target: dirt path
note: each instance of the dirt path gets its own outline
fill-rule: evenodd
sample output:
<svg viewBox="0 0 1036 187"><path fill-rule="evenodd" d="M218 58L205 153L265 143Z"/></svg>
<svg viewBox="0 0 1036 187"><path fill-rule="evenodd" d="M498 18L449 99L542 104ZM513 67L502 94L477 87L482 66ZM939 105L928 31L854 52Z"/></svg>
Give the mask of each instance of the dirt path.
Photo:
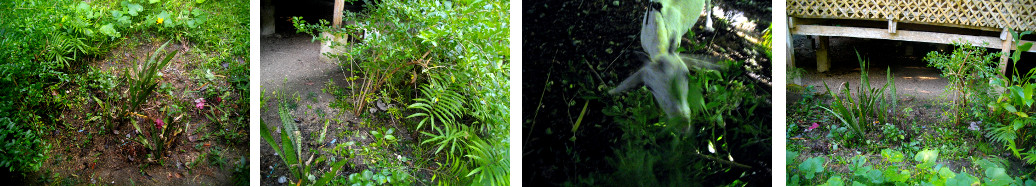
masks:
<svg viewBox="0 0 1036 187"><path fill-rule="evenodd" d="M804 86L812 85L820 92L824 92L824 85L825 81L834 91L843 82L849 84L850 89L855 90L860 84L860 66L855 52L859 51L860 55L869 62L871 67L867 69L872 87L880 88L886 82L886 67L890 67L894 76L898 94L901 97L915 96L921 98L942 100L948 80L942 77L938 69L931 67L927 67L927 62L923 60L925 54L931 51L941 50L936 45L880 40L869 40L834 37L830 39L829 56L832 66L828 72L818 73L816 67L815 47L811 40L805 37L795 36L795 43L796 65L806 71L801 80L800 84ZM907 45L911 45L911 52L907 53Z"/></svg>
<svg viewBox="0 0 1036 187"><path fill-rule="evenodd" d="M351 115L346 112L329 107L329 103L335 100L334 96L322 91L326 86L329 80L334 80L334 84L341 87L346 85L345 80L346 75L339 66L320 59L320 42L311 42L311 35L295 35L285 36L276 35L261 38L261 79L262 91L265 105L261 111L261 120L271 129L275 129L281 125L279 116L277 112L277 103L282 102L277 100L274 92L283 93L287 95L298 94L298 108L293 110L292 115L296 117L300 130L305 134L320 132L324 126L324 119L336 118L341 119L352 119ZM261 142L261 185L287 185L277 182L278 177L285 176L291 178L279 157L275 155L271 147L265 142ZM328 134L328 140L336 138L334 134L338 134L333 127L340 127L344 125L331 122Z"/></svg>

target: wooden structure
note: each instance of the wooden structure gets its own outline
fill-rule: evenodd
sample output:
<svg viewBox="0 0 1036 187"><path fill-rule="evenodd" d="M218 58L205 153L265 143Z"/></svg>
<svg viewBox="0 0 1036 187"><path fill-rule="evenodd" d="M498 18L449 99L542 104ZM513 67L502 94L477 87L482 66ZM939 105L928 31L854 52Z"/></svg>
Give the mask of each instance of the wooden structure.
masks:
<svg viewBox="0 0 1036 187"><path fill-rule="evenodd" d="M788 30L788 65L794 68L792 34L817 36L819 42L817 54L818 71L825 72L830 66L827 56L826 45L827 37L833 36L908 41L947 44L962 40L981 47L998 48L1007 53L1014 48L1009 30L1023 30L1036 31L1036 0L787 0ZM1007 55L1003 55L1000 64L1002 72L1006 67ZM986 34L976 34L985 31L1000 32L999 37ZM1028 52L1036 52L1035 48Z"/></svg>

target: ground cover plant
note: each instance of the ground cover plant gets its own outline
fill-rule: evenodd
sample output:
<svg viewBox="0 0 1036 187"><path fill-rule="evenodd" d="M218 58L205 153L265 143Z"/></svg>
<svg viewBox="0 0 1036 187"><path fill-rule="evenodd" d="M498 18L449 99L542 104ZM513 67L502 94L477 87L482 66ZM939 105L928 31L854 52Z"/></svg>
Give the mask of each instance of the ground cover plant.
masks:
<svg viewBox="0 0 1036 187"><path fill-rule="evenodd" d="M6 53L0 64L0 93L6 96L0 100L1 141L0 164L5 183L24 185L248 185L248 179L248 18L248 1L108 0L82 1L50 0L0 1L0 48Z"/></svg>
<svg viewBox="0 0 1036 187"><path fill-rule="evenodd" d="M842 119L845 113L816 109L844 108L846 102L859 102L867 99L853 99L850 89L818 91L813 85L788 93L797 97L789 101L788 124L787 185L947 185L958 186L981 185L1036 185L1033 149L1030 120L1032 95L1031 79L1033 72L1024 73L1012 66L1006 74L996 69L1001 53L992 53L968 43L955 42L951 51L931 51L923 59L929 67L935 67L947 81L943 97L923 99L913 96L899 97L895 91L915 88L897 88L893 81L892 67L886 68L888 82L886 87L871 93L891 99L877 102L889 106L873 113L861 112L852 113L858 122L854 124ZM1013 33L1018 50L1009 55L1011 64L1021 64L1021 53L1031 47L1033 43L1018 43L1029 31ZM866 72L877 68L867 68L861 56L861 85L867 85ZM869 86L861 86L857 91L876 90ZM886 113L883 119L879 113Z"/></svg>
<svg viewBox="0 0 1036 187"><path fill-rule="evenodd" d="M346 1L366 6L362 11L346 11L341 28L332 28L326 20L311 22L299 17L291 18L298 32L313 35L313 40L339 47L341 51L323 53L342 70L344 83L326 79L321 92L333 96L332 101L321 103L319 93L308 93L291 90L264 90L271 98L262 105L264 111L278 110L278 119L264 121L264 153L267 146L278 153L263 155L263 185L510 185L509 145L509 64L508 17L509 3L505 1L425 1L415 2L387 0L383 1ZM349 39L340 40L328 36Z"/></svg>
<svg viewBox="0 0 1036 187"><path fill-rule="evenodd" d="M652 91L645 86L632 87L621 94L613 95L607 93L644 66L634 53L645 51L640 40L645 11L654 7L649 1L525 1L523 8L523 105L523 184L534 186L769 186L770 148L770 47L767 41L770 11L766 1L713 1L715 10L711 14L714 31L706 31L706 17L702 16L685 36L673 36L683 41L681 46L671 46L684 54L693 54L718 58L715 69L693 68L687 76L687 104L691 106L689 121L669 120Z"/></svg>

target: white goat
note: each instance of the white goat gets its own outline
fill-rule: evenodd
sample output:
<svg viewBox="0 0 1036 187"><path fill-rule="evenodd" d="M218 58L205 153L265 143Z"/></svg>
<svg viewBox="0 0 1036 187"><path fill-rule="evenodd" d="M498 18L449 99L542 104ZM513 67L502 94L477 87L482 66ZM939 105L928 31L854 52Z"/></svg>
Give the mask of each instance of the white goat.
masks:
<svg viewBox="0 0 1036 187"><path fill-rule="evenodd" d="M705 6L705 0L651 0L662 5L660 9L653 8L646 12L642 22L641 39L642 46L647 54L647 59L640 58L646 63L643 67L620 83L616 88L609 90L609 94L618 94L632 87L638 86L642 83L650 89L657 102L670 119L678 119L686 122L690 120L691 110L687 100L689 68L702 68L717 69L718 65L706 57L680 54L676 51L681 42L681 38L696 22Z"/></svg>

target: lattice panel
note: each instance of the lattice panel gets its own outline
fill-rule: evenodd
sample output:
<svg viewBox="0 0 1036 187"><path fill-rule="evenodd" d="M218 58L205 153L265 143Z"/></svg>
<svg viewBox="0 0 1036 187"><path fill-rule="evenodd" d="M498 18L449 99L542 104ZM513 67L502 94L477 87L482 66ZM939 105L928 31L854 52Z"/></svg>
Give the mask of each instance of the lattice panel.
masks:
<svg viewBox="0 0 1036 187"><path fill-rule="evenodd" d="M787 12L789 17L800 17L842 19L893 20L901 22L907 22L946 25L956 25L1002 29L1006 27L1024 30L1036 31L1036 0L787 0Z"/></svg>

